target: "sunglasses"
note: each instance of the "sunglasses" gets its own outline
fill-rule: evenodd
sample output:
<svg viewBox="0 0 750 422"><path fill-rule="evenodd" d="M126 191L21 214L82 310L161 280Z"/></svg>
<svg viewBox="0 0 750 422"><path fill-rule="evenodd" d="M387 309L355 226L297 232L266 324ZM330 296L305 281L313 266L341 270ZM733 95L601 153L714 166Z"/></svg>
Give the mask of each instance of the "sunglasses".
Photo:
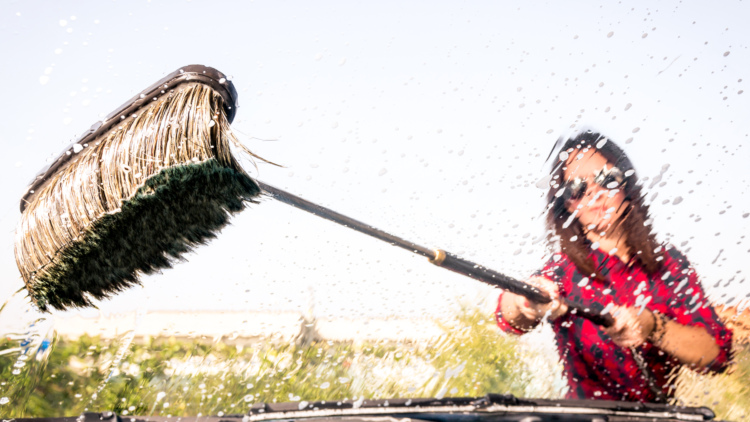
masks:
<svg viewBox="0 0 750 422"><path fill-rule="evenodd" d="M620 188L626 184L626 176L620 169L614 166L608 169L606 165L599 171L595 172L594 183L603 188L608 190L612 190ZM579 178L575 178L565 183L562 196L565 201L582 199L585 194L589 186L586 179Z"/></svg>

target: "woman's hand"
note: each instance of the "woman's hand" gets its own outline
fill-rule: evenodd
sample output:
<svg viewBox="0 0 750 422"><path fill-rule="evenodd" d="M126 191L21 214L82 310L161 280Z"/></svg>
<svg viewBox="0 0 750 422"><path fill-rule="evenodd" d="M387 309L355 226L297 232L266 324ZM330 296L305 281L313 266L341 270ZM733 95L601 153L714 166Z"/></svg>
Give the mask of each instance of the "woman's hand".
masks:
<svg viewBox="0 0 750 422"><path fill-rule="evenodd" d="M540 304L532 301L522 296L516 296L516 305L520 313L529 320L534 321L539 321L549 312L549 319L553 320L564 314L568 311L567 305L560 300L559 293L559 289L557 284L543 277L533 277L526 282L531 285L547 293L553 300L546 304Z"/></svg>
<svg viewBox="0 0 750 422"><path fill-rule="evenodd" d="M604 329L604 332L611 337L614 343L623 347L632 347L644 344L654 329L655 317L649 310L644 308L641 312L641 307L626 307L616 306L610 311L615 321L611 327Z"/></svg>

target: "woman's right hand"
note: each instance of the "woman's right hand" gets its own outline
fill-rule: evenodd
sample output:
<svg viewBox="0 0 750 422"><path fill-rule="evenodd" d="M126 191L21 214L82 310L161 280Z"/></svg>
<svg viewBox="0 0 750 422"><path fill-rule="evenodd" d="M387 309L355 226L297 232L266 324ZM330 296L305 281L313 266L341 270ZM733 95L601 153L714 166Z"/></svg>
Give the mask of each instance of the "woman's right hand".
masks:
<svg viewBox="0 0 750 422"><path fill-rule="evenodd" d="M543 277L531 277L526 283L535 287L547 293L553 300L546 304L537 303L522 296L516 294L515 303L519 312L527 319L531 321L540 321L543 317L549 313L549 319L553 320L568 312L568 306L560 299L559 292L559 288L557 284Z"/></svg>

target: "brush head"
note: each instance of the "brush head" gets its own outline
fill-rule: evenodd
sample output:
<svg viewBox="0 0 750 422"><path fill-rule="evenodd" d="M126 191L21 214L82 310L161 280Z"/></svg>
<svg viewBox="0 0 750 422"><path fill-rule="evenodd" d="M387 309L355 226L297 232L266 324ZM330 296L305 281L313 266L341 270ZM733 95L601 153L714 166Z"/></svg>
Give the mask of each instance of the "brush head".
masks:
<svg viewBox="0 0 750 422"><path fill-rule="evenodd" d="M111 114L104 122L97 124L37 177L22 201L22 218L16 233L16 260L31 299L43 311L93 305L91 300L105 298L139 282L139 276L169 267L195 246L206 242L228 223L229 215L241 210L260 195L260 188L242 169L232 154L230 143L240 145L228 127L236 109L236 91L224 75L213 69L201 66L187 66L156 83Z"/></svg>

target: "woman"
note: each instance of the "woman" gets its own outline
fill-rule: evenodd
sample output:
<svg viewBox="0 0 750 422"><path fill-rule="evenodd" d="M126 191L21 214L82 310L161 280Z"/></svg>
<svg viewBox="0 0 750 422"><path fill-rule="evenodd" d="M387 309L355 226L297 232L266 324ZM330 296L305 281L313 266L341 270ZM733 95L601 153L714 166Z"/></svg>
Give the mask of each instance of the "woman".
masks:
<svg viewBox="0 0 750 422"><path fill-rule="evenodd" d="M695 272L685 257L676 249L659 245L651 228L648 212L633 166L620 148L599 134L588 131L581 133L563 143L552 171L548 196L547 226L551 233L550 240L559 246L559 250L528 282L547 291L554 300L548 304L538 304L507 291L500 295L497 316L498 325L507 332L521 334L534 328L546 316L551 322L569 386L568 397L652 402L667 400L674 395L675 378L680 367L687 366L698 371L723 372L730 361L732 333L720 321L709 303ZM596 312L611 313L616 323L608 329L570 314L559 297L564 297Z"/></svg>

